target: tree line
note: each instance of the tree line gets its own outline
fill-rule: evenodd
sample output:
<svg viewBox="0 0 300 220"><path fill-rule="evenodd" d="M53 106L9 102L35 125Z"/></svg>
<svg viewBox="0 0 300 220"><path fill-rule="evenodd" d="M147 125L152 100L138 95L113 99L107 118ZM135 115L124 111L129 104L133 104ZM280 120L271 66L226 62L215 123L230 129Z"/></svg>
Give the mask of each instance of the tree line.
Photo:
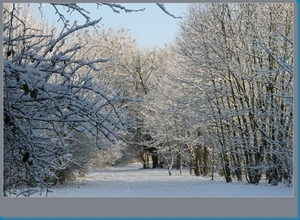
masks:
<svg viewBox="0 0 300 220"><path fill-rule="evenodd" d="M190 4L184 17L180 20L175 42L162 48L138 48L136 42L125 29L114 30L99 24L102 19L91 21L87 12L76 4L54 4L49 4L57 10L60 27L52 28L43 18L43 4L34 10L29 4L3 4L3 144L3 159L4 195L14 194L28 196L41 190L47 190L56 184L72 180L94 168L108 168L113 165L128 163L134 159L143 163L144 168L157 167L166 166L171 176L175 165L182 174L184 165L190 169L190 174L210 176L222 175L228 183L235 179L257 185L264 178L269 184L276 185L282 182L291 186L293 179L293 3L275 4L264 3L254 4ZM87 20L82 24L72 24L62 12L63 8L79 14ZM125 10L121 5L108 4L113 10ZM163 5L159 4L163 11L175 18ZM40 11L40 18L33 12ZM142 11L125 9L132 12Z"/></svg>

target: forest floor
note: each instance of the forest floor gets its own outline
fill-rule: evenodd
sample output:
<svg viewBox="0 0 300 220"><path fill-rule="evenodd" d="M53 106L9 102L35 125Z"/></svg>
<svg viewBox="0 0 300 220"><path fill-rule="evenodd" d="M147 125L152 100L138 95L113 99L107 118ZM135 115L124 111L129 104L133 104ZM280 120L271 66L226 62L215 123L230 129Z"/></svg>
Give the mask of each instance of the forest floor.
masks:
<svg viewBox="0 0 300 220"><path fill-rule="evenodd" d="M294 192L292 187L287 187L283 185L275 186L270 186L263 180L257 185L248 184L246 181L242 182L233 181L232 183L226 183L224 178L216 176L215 180L211 180L211 177L201 177L189 174L189 170L185 169L183 175L179 175L179 170L173 169L172 176L168 175L168 171L164 168L148 169L142 169L142 164L131 164L120 167L112 167L110 171L98 170L94 170L90 172L83 178L73 183L65 184L54 187L51 192L48 193L47 197L292 197ZM45 196L45 194L37 194L31 196Z"/></svg>

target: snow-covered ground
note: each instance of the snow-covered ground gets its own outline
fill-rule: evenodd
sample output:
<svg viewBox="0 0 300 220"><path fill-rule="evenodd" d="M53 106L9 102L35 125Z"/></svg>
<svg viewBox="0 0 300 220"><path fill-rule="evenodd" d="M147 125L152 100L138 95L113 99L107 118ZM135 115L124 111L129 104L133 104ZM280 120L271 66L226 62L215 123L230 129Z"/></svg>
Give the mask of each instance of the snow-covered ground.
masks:
<svg viewBox="0 0 300 220"><path fill-rule="evenodd" d="M212 180L208 177L204 177L190 176L188 170L185 170L184 175L179 175L179 170L173 170L173 175L169 176L166 169L141 169L142 164L132 164L122 167L114 167L109 171L95 170L87 174L85 178L73 184L61 185L53 188L51 193L48 193L48 197L289 197L293 196L293 188L289 188L284 186L271 186L261 181L260 185L251 185L244 182L239 182L227 183L221 178L216 180ZM45 196L45 194L41 194L36 196Z"/></svg>

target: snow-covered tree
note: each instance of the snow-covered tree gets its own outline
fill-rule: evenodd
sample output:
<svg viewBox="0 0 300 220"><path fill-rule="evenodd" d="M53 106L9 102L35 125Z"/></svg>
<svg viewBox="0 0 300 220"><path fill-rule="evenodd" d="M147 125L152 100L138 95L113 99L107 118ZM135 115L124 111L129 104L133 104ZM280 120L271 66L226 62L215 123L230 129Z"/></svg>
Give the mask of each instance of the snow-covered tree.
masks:
<svg viewBox="0 0 300 220"><path fill-rule="evenodd" d="M249 183L257 184L265 174L269 182L275 185L284 178L291 179L292 161L292 109L293 89L292 91L293 75L292 69L293 63L293 42L292 38L293 30L292 22L293 18L293 4L192 4L187 15L181 24L181 31L177 39L177 48L182 57L183 68L187 69L184 83L190 87L189 92L194 94L194 100L201 101L203 111L199 118L206 118L206 128L204 134L209 134L213 141L220 156L223 173L227 182L231 181L233 176L242 181L243 175ZM196 102L192 100L191 105L198 109Z"/></svg>
<svg viewBox="0 0 300 220"><path fill-rule="evenodd" d="M68 21L64 21L65 26L56 34L53 28L50 32L35 20L28 20L27 6L22 4L5 4L3 8L3 56L4 78L3 104L4 116L4 196L15 192L11 191L16 189L18 194L28 196L36 190L30 187L45 189L51 187L52 179L56 177L53 170L64 170L73 159L71 146L66 139L71 129L78 132L88 132L100 140L96 144L97 148L106 144L101 141L117 142L119 131L125 131L132 126L132 121L125 117L126 112L119 104L133 100L128 97L121 97L114 92L107 93L96 87L89 73L93 71L100 71L102 63L107 62L109 58L96 58L90 59L76 54L86 45L79 43L70 44L65 42L76 32L86 28L95 26L100 20L92 21L88 20L82 25L69 25ZM69 9L85 14L84 10L72 5L66 5Z"/></svg>
<svg viewBox="0 0 300 220"><path fill-rule="evenodd" d="M123 30L113 40L110 33L93 32L94 36L88 35L91 28L96 28L101 19L93 21L88 17L89 12L75 3L49 3L55 10L60 26L51 30L43 21L43 4L38 4L38 9L41 13L41 19L36 18L29 4L3 4L3 46L4 88L3 93L4 147L4 195L14 194L28 196L38 190L48 189L59 179L65 179L67 169L73 170L78 166L79 172L85 172L89 159L95 158L94 148L103 149L96 157L102 161L94 161L95 166L102 166L113 163L121 157L120 151L124 146L117 141L126 137L126 133L133 125L132 115L127 114L133 107L128 103L136 103L124 91L129 87L120 87L122 80L116 81L117 77L94 78L96 74L113 73L112 69L118 69L124 61L126 50L135 43L130 38L123 39ZM139 12L145 9L128 9L119 4L111 3L96 3L97 6L108 6L115 12ZM101 38L102 42L107 40L105 36L110 37L113 44L105 43L106 48L105 54L91 53L98 46L97 37ZM65 13L76 13L86 19L86 23L80 24L75 21L70 22ZM175 17L167 11L162 3L157 4L165 13ZM117 148L110 149L111 143L116 143ZM131 74L128 78L135 78Z"/></svg>

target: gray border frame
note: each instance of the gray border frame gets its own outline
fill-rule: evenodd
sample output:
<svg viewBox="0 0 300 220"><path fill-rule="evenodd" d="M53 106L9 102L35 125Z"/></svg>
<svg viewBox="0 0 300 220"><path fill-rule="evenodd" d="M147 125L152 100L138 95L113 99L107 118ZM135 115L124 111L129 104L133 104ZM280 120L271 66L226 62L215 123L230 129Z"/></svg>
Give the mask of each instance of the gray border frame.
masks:
<svg viewBox="0 0 300 220"><path fill-rule="evenodd" d="M4 198L1 192L0 201L0 217L78 217L82 218L89 217L120 217L124 218L129 217L169 217L178 218L193 217L197 218L214 217L219 217L223 218L230 217L273 217L275 218L298 217L298 174L297 170L298 166L298 149L295 146L294 150L294 197L290 198ZM3 146L3 120L0 118L0 144ZM298 13L299 5L294 1L288 1L294 3L295 21L298 21ZM294 112L298 114L298 96L294 98ZM298 115L294 115L295 135L298 130ZM1 189L3 188L2 181L3 177L2 166L3 160L1 159L0 173L1 171L0 185ZM271 3L287 1L270 0L264 1L251 1L251 3L267 2ZM298 40L298 27L294 21L295 39ZM133 1L119 0L118 3L138 3L142 1ZM298 42L295 40L295 57L298 58ZM1 91L3 91L3 74L0 74L0 85ZM298 145L298 138L296 134L294 137L294 146ZM164 3L182 3L182 1L170 1L168 0ZM3 92L0 93L1 107L3 102ZM3 158L3 147L0 149L0 158ZM296 58L295 73L299 72ZM206 3L201 0L197 1L193 0L188 2ZM299 81L296 73L295 76L295 84ZM230 1L218 1L214 0L209 2L232 2ZM4 115L2 106L0 109L0 115ZM298 88L295 86L295 94L298 94ZM155 3L150 1L146 1L142 3ZM32 3L39 3L35 1L28 1ZM96 2L94 1L87 1L90 3ZM7 1L11 3L17 1ZM74 1L79 3L84 1ZM244 1L234 1L238 3ZM50 2L42 0L41 2ZM71 0L65 0L66 3ZM0 48L2 52L2 43ZM1 71L3 71L1 62Z"/></svg>

